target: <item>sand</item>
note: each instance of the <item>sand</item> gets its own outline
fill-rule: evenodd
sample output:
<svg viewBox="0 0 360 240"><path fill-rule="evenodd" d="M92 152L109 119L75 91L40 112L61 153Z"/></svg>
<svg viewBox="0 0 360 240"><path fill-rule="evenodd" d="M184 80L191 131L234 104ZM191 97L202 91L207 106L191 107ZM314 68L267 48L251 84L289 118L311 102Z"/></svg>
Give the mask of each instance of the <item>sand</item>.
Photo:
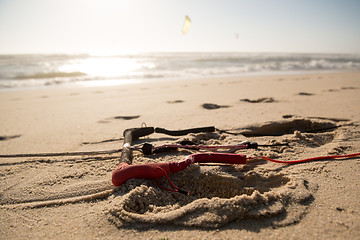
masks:
<svg viewBox="0 0 360 240"><path fill-rule="evenodd" d="M359 158L311 162L294 165L279 164L257 159L249 160L246 165L194 164L181 172L169 175L172 182L179 187L189 191L189 196L160 189L154 180L132 179L116 189L111 182L112 171L118 166L120 152L95 155L19 157L0 157L0 230L2 239L26 239L30 238L61 239L230 239L360 239L360 163ZM197 127L212 126L229 132L199 133L176 137L156 133L141 139L135 143L147 142L157 145L188 140L201 144L238 144L245 140L254 141L260 144L289 144L285 146L238 150L236 152L250 157L265 156L282 160L293 160L319 156L356 153L360 152L360 72L345 72L341 73L301 74L274 76L249 76L225 78L199 79L101 87L86 87L70 86L25 90L12 90L0 92L0 155L13 154L59 153L79 151L93 151L116 150L122 146L122 134L125 129L146 126L161 127L173 130ZM133 164L180 161L195 150L180 150L173 152L145 156L138 152L134 154ZM169 188L166 178L160 178L158 183Z"/></svg>

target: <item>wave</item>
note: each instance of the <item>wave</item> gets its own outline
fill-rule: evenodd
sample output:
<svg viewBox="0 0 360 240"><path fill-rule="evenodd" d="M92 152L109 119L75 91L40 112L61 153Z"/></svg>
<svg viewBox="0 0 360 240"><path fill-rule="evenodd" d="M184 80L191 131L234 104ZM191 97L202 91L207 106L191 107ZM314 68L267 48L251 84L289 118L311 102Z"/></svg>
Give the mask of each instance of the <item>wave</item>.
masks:
<svg viewBox="0 0 360 240"><path fill-rule="evenodd" d="M0 88L10 88L34 86L35 87L70 83L95 81L129 82L163 79L174 79L197 78L222 76L232 76L248 74L274 74L290 72L339 71L360 71L360 54L305 54L261 53L145 53L142 54L134 54L110 56L72 55L0 55Z"/></svg>
<svg viewBox="0 0 360 240"><path fill-rule="evenodd" d="M36 79L59 78L78 77L87 76L87 74L80 72L48 72L46 73L39 73L27 75L19 75L14 77L13 79L18 80Z"/></svg>

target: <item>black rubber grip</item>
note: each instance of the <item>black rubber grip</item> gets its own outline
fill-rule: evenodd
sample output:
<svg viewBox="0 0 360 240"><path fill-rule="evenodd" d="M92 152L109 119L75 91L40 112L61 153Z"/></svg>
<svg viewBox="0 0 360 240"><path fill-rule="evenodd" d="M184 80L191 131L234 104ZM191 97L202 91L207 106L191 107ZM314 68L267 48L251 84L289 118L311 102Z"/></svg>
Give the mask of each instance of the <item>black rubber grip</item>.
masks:
<svg viewBox="0 0 360 240"><path fill-rule="evenodd" d="M132 140L136 139L140 137L146 136L151 134L154 133L154 127L144 127L140 128L134 128L126 129L123 134L125 137L126 135L126 133L129 132L131 133Z"/></svg>
<svg viewBox="0 0 360 240"><path fill-rule="evenodd" d="M215 132L215 127L211 126L209 127L205 127L195 128L180 130L172 131L174 130L169 130L162 128L155 128L155 132L157 133L161 133L166 134L172 136L181 136L186 135L190 133L194 133L209 132Z"/></svg>
<svg viewBox="0 0 360 240"><path fill-rule="evenodd" d="M163 153L177 150L179 148L175 147L161 147L163 148L158 148L153 151L153 153Z"/></svg>

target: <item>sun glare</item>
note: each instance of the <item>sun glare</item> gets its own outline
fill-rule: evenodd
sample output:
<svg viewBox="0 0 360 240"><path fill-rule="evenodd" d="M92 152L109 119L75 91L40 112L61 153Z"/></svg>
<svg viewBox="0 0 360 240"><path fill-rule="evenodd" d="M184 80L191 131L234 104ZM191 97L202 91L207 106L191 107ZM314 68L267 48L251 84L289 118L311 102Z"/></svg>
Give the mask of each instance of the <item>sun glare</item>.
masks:
<svg viewBox="0 0 360 240"><path fill-rule="evenodd" d="M98 76L110 77L123 76L135 70L140 68L139 64L132 60L119 58L91 58L82 63L82 64L79 68L80 72L83 72L89 75Z"/></svg>
<svg viewBox="0 0 360 240"><path fill-rule="evenodd" d="M77 62L72 62L67 65L63 66L61 70L68 72L79 72L84 73L90 76L94 76L107 78L124 77L129 76L133 72L141 68L142 65L136 61L128 58L116 57L91 57L91 58L75 61Z"/></svg>

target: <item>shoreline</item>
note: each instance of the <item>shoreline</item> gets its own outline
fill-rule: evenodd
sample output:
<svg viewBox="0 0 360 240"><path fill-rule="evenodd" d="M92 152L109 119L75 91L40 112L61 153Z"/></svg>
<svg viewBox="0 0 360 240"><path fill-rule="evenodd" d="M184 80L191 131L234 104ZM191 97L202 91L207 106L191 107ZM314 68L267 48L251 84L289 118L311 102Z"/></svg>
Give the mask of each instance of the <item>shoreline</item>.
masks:
<svg viewBox="0 0 360 240"><path fill-rule="evenodd" d="M172 82L206 80L228 79L250 77L262 77L271 76L276 77L294 75L303 75L326 74L355 73L359 71L353 70L311 70L307 71L282 71L248 72L249 73L235 74L231 75L231 74L211 76L195 77L171 78L159 78L137 79L115 79L93 80L76 81L72 82L65 83L34 86L6 87L0 88L0 92L15 91L40 90L55 89L83 88L104 87L117 87L129 85L148 84L153 84L165 82Z"/></svg>

